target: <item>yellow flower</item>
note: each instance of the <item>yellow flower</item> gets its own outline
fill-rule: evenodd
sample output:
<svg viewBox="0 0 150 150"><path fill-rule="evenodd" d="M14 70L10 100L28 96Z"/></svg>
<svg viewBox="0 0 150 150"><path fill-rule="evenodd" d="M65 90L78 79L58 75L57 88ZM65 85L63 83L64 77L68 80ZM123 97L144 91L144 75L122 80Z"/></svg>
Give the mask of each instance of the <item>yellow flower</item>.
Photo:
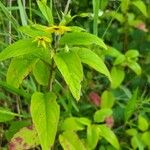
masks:
<svg viewBox="0 0 150 150"><path fill-rule="evenodd" d="M47 37L43 36L38 36L35 38L36 39L32 41L35 42L37 41L38 43L38 48L41 44L45 49L47 47L47 43L51 43L51 39Z"/></svg>
<svg viewBox="0 0 150 150"><path fill-rule="evenodd" d="M44 30L47 32L54 33L57 35L61 35L68 31L72 31L71 30L70 28L65 26L60 26L62 25L58 26L54 25L55 26L48 27Z"/></svg>

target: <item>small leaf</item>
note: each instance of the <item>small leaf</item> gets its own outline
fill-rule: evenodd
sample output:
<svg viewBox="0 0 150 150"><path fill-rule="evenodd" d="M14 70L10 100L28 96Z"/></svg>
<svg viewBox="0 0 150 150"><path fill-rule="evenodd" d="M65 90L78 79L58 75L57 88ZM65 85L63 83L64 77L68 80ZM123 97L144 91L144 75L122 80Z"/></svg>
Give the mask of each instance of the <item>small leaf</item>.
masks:
<svg viewBox="0 0 150 150"><path fill-rule="evenodd" d="M98 126L100 131L99 130L99 135L107 140L112 146L118 150L120 149L119 143L117 138L113 131L108 127L105 125L100 125Z"/></svg>
<svg viewBox="0 0 150 150"><path fill-rule="evenodd" d="M134 136L138 134L136 133L138 133L136 129L132 128L127 130L126 129L126 133L131 136Z"/></svg>
<svg viewBox="0 0 150 150"><path fill-rule="evenodd" d="M141 137L142 142L146 145L149 146L150 146L150 141L149 143L150 135L150 131L146 131L148 132L144 132Z"/></svg>
<svg viewBox="0 0 150 150"><path fill-rule="evenodd" d="M118 55L113 64L114 65L119 65L125 62L125 56L121 54L119 55Z"/></svg>
<svg viewBox="0 0 150 150"><path fill-rule="evenodd" d="M103 109L101 109L95 112L94 117L94 121L99 123L100 122L104 122L104 121L106 118L107 117L111 116L113 112L112 111L111 109L107 108Z"/></svg>
<svg viewBox="0 0 150 150"><path fill-rule="evenodd" d="M88 148L92 149L96 149L95 148L98 142L99 138L99 129L97 125L89 125L87 129L87 138Z"/></svg>
<svg viewBox="0 0 150 150"><path fill-rule="evenodd" d="M114 94L113 96L112 92L106 90L102 93L101 100L102 98L101 103L101 108L112 108L113 104L114 106L115 99Z"/></svg>
<svg viewBox="0 0 150 150"><path fill-rule="evenodd" d="M68 117L70 118L66 118L62 124L61 127L62 130L69 131L75 131L82 130L86 127L85 126L76 120L79 118L73 117Z"/></svg>
<svg viewBox="0 0 150 150"><path fill-rule="evenodd" d="M25 150L33 148L37 146L38 144L39 146L39 138L37 132L33 126L28 126L30 127L24 127L17 132L13 137L9 143L8 147L9 149L10 150L23 150L23 149Z"/></svg>
<svg viewBox="0 0 150 150"><path fill-rule="evenodd" d="M53 25L54 23L52 12L52 10L47 6L45 2L38 0L37 3L40 10L46 19L48 21L49 25Z"/></svg>
<svg viewBox="0 0 150 150"><path fill-rule="evenodd" d="M133 61L129 61L131 62L127 63L128 67L136 73L137 75L141 75L142 71L141 67L140 66L137 62Z"/></svg>
<svg viewBox="0 0 150 150"><path fill-rule="evenodd" d="M125 108L124 115L125 113L125 120L127 123L128 119L130 119L130 118L134 112L136 108L137 104L137 96L138 90L135 90L131 98L129 99L127 104Z"/></svg>
<svg viewBox="0 0 150 150"><path fill-rule="evenodd" d="M147 120L141 115L139 115L138 118L138 128L142 131L146 131L148 129L149 125Z"/></svg>
<svg viewBox="0 0 150 150"><path fill-rule="evenodd" d="M31 102L31 113L33 121L33 122L38 133L39 138L40 142L41 145L43 150L49 150L52 146L54 143L55 138L57 130L57 126L58 124L60 111L59 106L56 101L56 97L54 93L48 93L44 94L39 92L35 92L32 97Z"/></svg>
<svg viewBox="0 0 150 150"><path fill-rule="evenodd" d="M65 131L67 132L63 132L60 136L59 134L59 141L64 150L86 150L86 149L81 141L75 132L69 131Z"/></svg>
<svg viewBox="0 0 150 150"><path fill-rule="evenodd" d="M107 47L102 40L103 39L101 39L94 35L86 32L73 32L71 33L65 33L64 35L60 40L60 44L63 45L80 45L87 46L93 44L99 45L101 47L105 49L107 49Z"/></svg>
<svg viewBox="0 0 150 150"><path fill-rule="evenodd" d="M76 100L79 100L80 96L81 88L81 82L83 78L83 73L82 66L80 60L80 58L73 52L71 51L67 53L59 53L55 55L54 59L57 66L59 70L63 76L66 82L69 87L72 94Z"/></svg>
<svg viewBox="0 0 150 150"><path fill-rule="evenodd" d="M0 122L4 122L12 120L15 116L22 116L18 114L12 112L7 109L0 107Z"/></svg>
<svg viewBox="0 0 150 150"><path fill-rule="evenodd" d="M132 4L138 8L146 18L148 16L146 6L144 2L140 0L136 0L138 1L134 1L130 4Z"/></svg>
<svg viewBox="0 0 150 150"><path fill-rule="evenodd" d="M80 58L82 62L88 65L97 71L107 76L110 81L111 81L110 73L109 72L105 64L104 63L104 62L97 54L90 50L86 48L74 48L71 50L75 51Z"/></svg>
<svg viewBox="0 0 150 150"><path fill-rule="evenodd" d="M120 85L123 81L125 77L125 73L123 68L121 68L113 66L111 70L111 76L112 80L111 87L114 89L120 86Z"/></svg>
<svg viewBox="0 0 150 150"><path fill-rule="evenodd" d="M139 52L136 50L128 50L125 54L126 57L135 58L139 56Z"/></svg>
<svg viewBox="0 0 150 150"><path fill-rule="evenodd" d="M7 73L7 78L6 76L7 83L15 87L16 88L20 87L19 86L22 82L25 77L32 71L33 67L36 63L38 60L38 58L35 58L31 56L32 57L28 56L24 56L26 57L17 57L12 60L9 66Z"/></svg>
<svg viewBox="0 0 150 150"><path fill-rule="evenodd" d="M35 65L33 69L33 74L38 83L45 86L48 85L49 76L50 74L50 70L48 69L50 69L48 65L42 61L40 59Z"/></svg>

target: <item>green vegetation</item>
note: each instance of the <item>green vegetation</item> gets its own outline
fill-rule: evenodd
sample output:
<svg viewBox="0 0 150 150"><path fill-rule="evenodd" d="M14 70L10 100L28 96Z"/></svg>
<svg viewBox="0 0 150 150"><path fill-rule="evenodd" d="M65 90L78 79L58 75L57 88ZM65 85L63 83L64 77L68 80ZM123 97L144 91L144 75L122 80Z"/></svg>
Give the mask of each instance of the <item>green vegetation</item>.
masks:
<svg viewBox="0 0 150 150"><path fill-rule="evenodd" d="M26 0L1 0L0 3L0 149L5 150L25 150L29 149L44 150L131 150L150 150L150 96L149 92L150 82L150 71L149 67L150 63L150 0L81 0L70 0L66 1L50 0L24 1Z"/></svg>

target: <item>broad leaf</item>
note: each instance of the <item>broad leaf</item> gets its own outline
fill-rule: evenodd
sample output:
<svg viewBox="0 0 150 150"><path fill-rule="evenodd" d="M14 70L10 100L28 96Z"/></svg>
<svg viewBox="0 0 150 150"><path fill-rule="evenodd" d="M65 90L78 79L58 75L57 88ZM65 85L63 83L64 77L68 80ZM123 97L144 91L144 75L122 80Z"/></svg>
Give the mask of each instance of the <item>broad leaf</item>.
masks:
<svg viewBox="0 0 150 150"><path fill-rule="evenodd" d="M65 33L64 35L60 40L60 44L63 45L67 45L65 44L70 45L80 45L87 46L93 44L99 45L101 47L105 49L107 49L107 47L102 40L103 39L101 39L94 35L86 32L74 32L70 33Z"/></svg>
<svg viewBox="0 0 150 150"><path fill-rule="evenodd" d="M108 127L105 125L99 125L99 131L100 129L99 134L99 135L104 138L114 147L118 150L120 149L119 143L117 138L113 131Z"/></svg>
<svg viewBox="0 0 150 150"><path fill-rule="evenodd" d="M111 76L112 80L111 87L114 89L120 86L120 85L123 81L125 77L125 73L123 68L115 67L116 66L112 67L111 72Z"/></svg>
<svg viewBox="0 0 150 150"><path fill-rule="evenodd" d="M71 92L75 99L76 98L78 101L80 97L81 86L81 82L83 78L83 73L82 66L80 60L80 58L73 52L72 51L65 53L66 52L56 54L54 58L56 64L59 70L63 76L70 89Z"/></svg>
<svg viewBox="0 0 150 150"><path fill-rule="evenodd" d="M39 140L37 132L33 126L28 126L30 127L24 127L17 132L13 137L9 143L8 146L9 150L20 150L18 149L23 150L23 149L25 150L33 148L37 146L38 144L39 146Z"/></svg>
<svg viewBox="0 0 150 150"><path fill-rule="evenodd" d="M99 138L99 127L96 125L89 125L87 129L87 138L88 148L93 149L95 148L98 142Z"/></svg>
<svg viewBox="0 0 150 150"><path fill-rule="evenodd" d="M37 43L36 42L32 42L33 39L22 39L24 40L20 40L12 44L3 50L0 54L0 61L13 57L21 56L27 54L31 53L35 53L39 51L43 51L42 50L40 47L37 47Z"/></svg>
<svg viewBox="0 0 150 150"><path fill-rule="evenodd" d="M94 121L99 123L100 122L104 122L106 118L107 117L111 116L113 112L112 111L111 109L107 108L103 109L101 109L95 112L94 117Z"/></svg>
<svg viewBox="0 0 150 150"><path fill-rule="evenodd" d="M72 131L65 131L67 132L63 132L59 137L59 139L60 143L64 150L86 150L86 149L81 141L78 137L76 133Z"/></svg>
<svg viewBox="0 0 150 150"><path fill-rule="evenodd" d="M19 57L19 58L17 57L12 60L9 66L7 73L7 78L6 76L7 83L17 88L18 88L20 84L21 84L23 80L32 70L38 59L39 58L35 58L31 56L32 57L28 56L24 56L26 57Z"/></svg>
<svg viewBox="0 0 150 150"><path fill-rule="evenodd" d="M93 68L97 71L107 76L111 82L111 80L110 74L105 64L104 63L104 62L97 54L90 50L86 48L73 48L72 50L76 52L80 58L82 62L88 65Z"/></svg>
<svg viewBox="0 0 150 150"><path fill-rule="evenodd" d="M150 146L150 141L149 143L150 135L150 131L147 131L143 133L141 137L142 142L146 145Z"/></svg>
<svg viewBox="0 0 150 150"><path fill-rule="evenodd" d="M48 85L49 76L50 74L50 70L49 66L45 63L43 61L39 60L34 67L33 72L33 74L38 83L42 85Z"/></svg>
<svg viewBox="0 0 150 150"><path fill-rule="evenodd" d="M22 116L18 114L12 112L7 109L0 107L0 122L4 122L12 120L15 116Z"/></svg>
<svg viewBox="0 0 150 150"><path fill-rule="evenodd" d="M48 93L44 94L39 92L35 92L32 97L31 102L31 113L33 121L33 122L38 133L39 138L40 142L41 145L43 150L49 150L52 146L54 143L55 138L57 130L57 126L58 124L60 111L59 106L56 102L56 98L55 94L51 93Z"/></svg>

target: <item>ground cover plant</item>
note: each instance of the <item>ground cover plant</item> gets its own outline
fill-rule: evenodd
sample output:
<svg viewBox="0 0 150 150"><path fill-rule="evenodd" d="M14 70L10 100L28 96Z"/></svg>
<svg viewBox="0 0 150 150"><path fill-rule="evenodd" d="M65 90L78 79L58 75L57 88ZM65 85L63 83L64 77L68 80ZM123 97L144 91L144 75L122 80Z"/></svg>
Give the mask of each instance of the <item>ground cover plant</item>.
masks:
<svg viewBox="0 0 150 150"><path fill-rule="evenodd" d="M149 67L150 61L150 36L149 32L150 18L150 0L144 0L85 0L81 1L77 0L39 0L35 1L15 0L1 1L0 2L0 149L19 150L35 149L40 150L99 150L145 150L150 149L150 122L150 96L149 92L150 82Z"/></svg>

